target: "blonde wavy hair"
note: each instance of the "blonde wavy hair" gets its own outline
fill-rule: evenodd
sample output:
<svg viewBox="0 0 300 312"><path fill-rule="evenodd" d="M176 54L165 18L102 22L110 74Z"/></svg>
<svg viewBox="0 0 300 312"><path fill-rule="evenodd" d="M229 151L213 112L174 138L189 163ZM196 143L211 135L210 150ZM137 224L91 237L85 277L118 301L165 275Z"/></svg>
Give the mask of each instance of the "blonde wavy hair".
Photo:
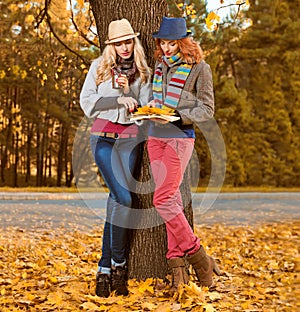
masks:
<svg viewBox="0 0 300 312"><path fill-rule="evenodd" d="M97 77L96 81L97 85L107 80L111 79L111 69L113 65L117 63L117 54L113 43L107 45L104 49L102 55L102 60L99 65L97 69ZM145 83L149 81L151 76L151 70L147 63L145 53L140 41L137 37L133 38L134 42L134 60L136 64L142 83Z"/></svg>

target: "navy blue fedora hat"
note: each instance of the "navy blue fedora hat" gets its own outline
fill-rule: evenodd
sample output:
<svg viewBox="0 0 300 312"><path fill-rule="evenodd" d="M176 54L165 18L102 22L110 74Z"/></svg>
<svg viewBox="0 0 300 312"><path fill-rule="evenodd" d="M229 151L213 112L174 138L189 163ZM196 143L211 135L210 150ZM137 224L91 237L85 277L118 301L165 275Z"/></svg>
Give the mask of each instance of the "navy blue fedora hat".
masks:
<svg viewBox="0 0 300 312"><path fill-rule="evenodd" d="M191 33L187 28L186 26L186 22L184 18L177 18L163 17L163 19L160 26L159 31L153 33L153 38L158 38L170 40L177 40L182 39L187 37L192 34Z"/></svg>

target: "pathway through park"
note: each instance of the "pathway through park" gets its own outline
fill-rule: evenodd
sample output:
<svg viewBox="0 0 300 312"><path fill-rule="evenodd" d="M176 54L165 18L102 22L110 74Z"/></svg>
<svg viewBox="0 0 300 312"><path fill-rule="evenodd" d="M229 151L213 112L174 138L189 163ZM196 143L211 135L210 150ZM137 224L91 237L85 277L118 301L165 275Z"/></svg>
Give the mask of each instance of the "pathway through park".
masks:
<svg viewBox="0 0 300 312"><path fill-rule="evenodd" d="M90 230L97 224L102 224L105 216L105 205L107 194L103 193L98 194L92 193L81 194L77 193L8 193L2 192L0 195L0 228L15 227L24 229L35 228L40 228L49 229L65 227L83 231ZM221 223L227 225L251 225L262 223L282 222L290 220L300 220L300 193L296 192L266 193L247 192L249 193L225 193L205 195L206 194L194 194L192 195L195 224L206 225Z"/></svg>

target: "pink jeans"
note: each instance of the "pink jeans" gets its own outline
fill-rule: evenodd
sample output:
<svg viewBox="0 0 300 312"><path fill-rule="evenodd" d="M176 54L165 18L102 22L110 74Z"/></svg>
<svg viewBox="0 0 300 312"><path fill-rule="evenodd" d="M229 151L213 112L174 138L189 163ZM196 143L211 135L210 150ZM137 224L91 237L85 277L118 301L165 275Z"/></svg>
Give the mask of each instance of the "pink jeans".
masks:
<svg viewBox="0 0 300 312"><path fill-rule="evenodd" d="M153 202L158 212L165 222L166 226L168 241L168 246L167 259L184 256L186 254L194 254L200 247L200 240L194 234L184 214L184 208L182 202L181 194L179 189L185 171L192 154L194 146L194 139L190 138L163 138L149 137L147 145L152 173L156 187L155 188Z"/></svg>

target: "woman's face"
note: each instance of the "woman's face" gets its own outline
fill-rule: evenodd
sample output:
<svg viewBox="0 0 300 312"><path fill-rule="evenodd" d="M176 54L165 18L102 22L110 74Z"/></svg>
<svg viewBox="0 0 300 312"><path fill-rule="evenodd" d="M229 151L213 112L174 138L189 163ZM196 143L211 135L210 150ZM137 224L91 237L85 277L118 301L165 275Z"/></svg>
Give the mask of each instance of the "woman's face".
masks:
<svg viewBox="0 0 300 312"><path fill-rule="evenodd" d="M133 39L129 39L127 40L126 40L114 43L114 45L117 55L124 59L128 59L132 56L134 49L134 41Z"/></svg>
<svg viewBox="0 0 300 312"><path fill-rule="evenodd" d="M179 49L179 46L176 40L169 40L161 39L160 42L160 46L165 56L168 58L178 53Z"/></svg>

